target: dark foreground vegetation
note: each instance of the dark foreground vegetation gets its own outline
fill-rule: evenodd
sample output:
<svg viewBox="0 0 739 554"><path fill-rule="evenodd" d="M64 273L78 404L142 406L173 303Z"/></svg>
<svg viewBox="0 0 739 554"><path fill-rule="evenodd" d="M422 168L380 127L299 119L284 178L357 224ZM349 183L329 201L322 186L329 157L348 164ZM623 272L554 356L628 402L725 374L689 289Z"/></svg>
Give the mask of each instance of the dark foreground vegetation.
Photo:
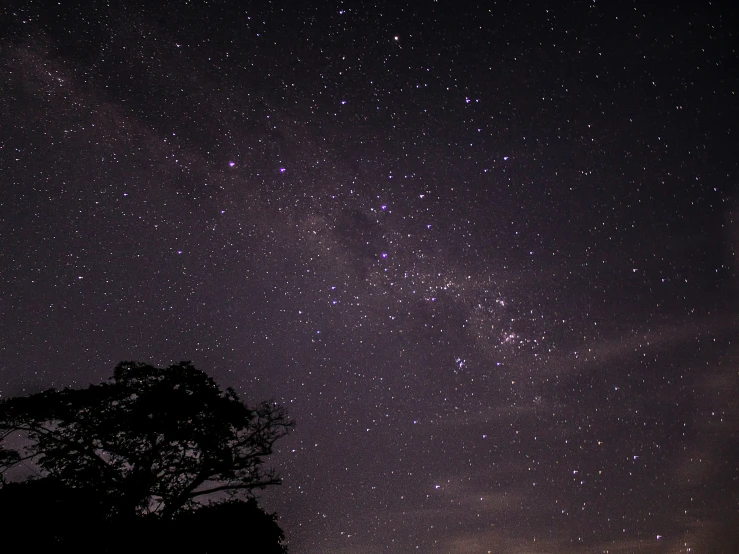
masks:
<svg viewBox="0 0 739 554"><path fill-rule="evenodd" d="M264 467L264 457L272 453L274 442L285 435L293 425L281 406L266 402L249 409L230 388L223 393L209 376L185 362L162 369L134 362L119 363L111 381L83 389L48 390L37 394L0 401L0 517L6 546L13 544L31 551L64 546L76 552L153 552L174 551L198 553L225 552L277 554L285 552L284 535L274 516L259 508L253 492L281 481L274 471Z"/></svg>

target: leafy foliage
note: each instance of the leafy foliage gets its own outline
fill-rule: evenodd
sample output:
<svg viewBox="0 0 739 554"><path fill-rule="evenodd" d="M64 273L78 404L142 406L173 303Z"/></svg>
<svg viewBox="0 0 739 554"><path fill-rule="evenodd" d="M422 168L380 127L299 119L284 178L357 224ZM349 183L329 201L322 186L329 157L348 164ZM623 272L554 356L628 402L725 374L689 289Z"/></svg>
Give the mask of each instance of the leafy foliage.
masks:
<svg viewBox="0 0 739 554"><path fill-rule="evenodd" d="M20 460L20 455L14 450L10 450L0 447L0 470L10 467L17 464ZM4 472L0 471L0 484L5 484Z"/></svg>
<svg viewBox="0 0 739 554"><path fill-rule="evenodd" d="M213 380L186 361L163 369L135 362L122 362L116 367L111 381L83 389L49 390L25 397L13 398L0 402L0 439L22 432L28 438L26 446L20 450L0 449L0 473L26 460L33 461L44 473L66 487L93 493L104 500L104 509L110 517L133 517L152 513L163 519L173 519L181 511L193 508L208 495L221 493L249 495L251 491L281 482L273 470L264 468L264 457L272 453L275 441L287 434L293 425L282 407L273 403L263 403L254 408L245 406L232 389L222 392Z"/></svg>
<svg viewBox="0 0 739 554"><path fill-rule="evenodd" d="M285 536L277 523L275 515L264 512L253 498L243 501L230 501L203 506L193 510L183 510L172 519L164 520L154 514L131 519L106 518L101 509L101 498L87 491L67 487L51 476L19 483L10 483L0 490L0 518L4 529L13 529L4 540L3 546L8 547L15 536L19 539L18 545L37 552L67 550L82 554L113 554L177 552L200 554L232 551L244 554L285 554L286 548L281 544Z"/></svg>
<svg viewBox="0 0 739 554"><path fill-rule="evenodd" d="M42 478L19 482L10 482L0 490L0 519L4 529L13 530L4 537L4 546L8 546L13 537L23 538L24 546L28 551L28 538L32 537L33 551L43 552L63 546L78 546L83 542L95 542L89 533L93 530L102 530L107 524L99 497L91 496L88 490L83 490L68 488L52 478Z"/></svg>
<svg viewBox="0 0 739 554"><path fill-rule="evenodd" d="M275 515L266 513L259 507L254 499L250 499L245 502L231 501L202 507L190 512L184 512L172 522L160 545L167 548L173 548L181 552L233 552L261 554L282 554L285 550L281 543L285 536L275 521ZM206 533L194 534L191 529L206 529ZM176 543L172 544L172 537L176 537ZM155 543L153 536L150 540Z"/></svg>

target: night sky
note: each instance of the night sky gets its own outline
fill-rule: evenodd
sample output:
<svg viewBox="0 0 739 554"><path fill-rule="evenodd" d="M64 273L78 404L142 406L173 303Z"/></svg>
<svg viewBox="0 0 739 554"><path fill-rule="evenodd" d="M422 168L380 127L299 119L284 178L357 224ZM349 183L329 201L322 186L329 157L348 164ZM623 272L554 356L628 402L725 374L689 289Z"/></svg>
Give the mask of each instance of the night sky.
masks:
<svg viewBox="0 0 739 554"><path fill-rule="evenodd" d="M734 2L553 1L549 2L239 2L46 2L6 0L0 3L0 396L6 397L106 380L121 359L163 365L188 359L250 403L269 398L285 404L298 425L272 458L285 483L260 494L263 507L278 512L293 554L458 553L734 553L739 551L739 326L737 321L739 20Z"/></svg>

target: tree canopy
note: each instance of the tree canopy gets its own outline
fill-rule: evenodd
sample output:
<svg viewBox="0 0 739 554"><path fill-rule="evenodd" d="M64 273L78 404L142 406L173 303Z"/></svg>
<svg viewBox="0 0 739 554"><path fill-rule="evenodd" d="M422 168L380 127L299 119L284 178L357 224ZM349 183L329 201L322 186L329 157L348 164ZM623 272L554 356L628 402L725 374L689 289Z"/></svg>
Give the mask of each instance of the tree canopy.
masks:
<svg viewBox="0 0 739 554"><path fill-rule="evenodd" d="M17 494L18 486L26 486L25 493L41 490L47 492L38 495L73 504L81 499L105 519L120 521L146 517L162 521L182 521L187 517L213 518L213 499L232 498L218 509L222 514L255 513L256 504L232 502L241 499L250 499L253 491L281 482L273 469L265 467L264 458L272 453L274 443L289 432L293 425L282 406L267 402L248 408L229 387L224 393L211 378L185 361L163 369L136 362L122 362L116 368L110 381L83 389L50 390L24 397L11 398L0 402L0 474L3 478L0 502ZM39 468L43 483L5 483L12 467L30 463ZM10 447L10 438L21 447Z"/></svg>

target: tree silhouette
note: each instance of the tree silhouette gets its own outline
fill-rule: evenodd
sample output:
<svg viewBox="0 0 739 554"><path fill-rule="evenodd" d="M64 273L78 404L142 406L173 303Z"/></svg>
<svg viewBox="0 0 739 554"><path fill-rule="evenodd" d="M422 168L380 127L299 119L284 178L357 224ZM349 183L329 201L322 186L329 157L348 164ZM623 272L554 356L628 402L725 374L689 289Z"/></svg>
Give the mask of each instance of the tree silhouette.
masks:
<svg viewBox="0 0 739 554"><path fill-rule="evenodd" d="M269 519L275 527L262 526L279 545L282 535L273 517L261 511L255 501L226 503L222 506L203 506L224 495L234 499L251 498L251 492L280 482L274 471L264 467L264 457L272 453L275 441L287 434L293 425L282 407L274 403L263 403L249 409L230 388L223 393L213 380L188 362L181 362L165 369L135 362L122 362L116 367L111 381L83 389L50 390L24 397L13 398L0 402L0 476L20 463L34 463L44 478L25 483L7 483L0 491L0 508L20 504L20 497L47 499L45 508L52 511L82 505L107 521L136 523L157 521L160 529L165 521L168 528L191 517L205 521L212 513L250 515ZM26 439L21 448L2 448L3 440L20 435ZM64 519L63 514L55 514L53 520Z"/></svg>
<svg viewBox="0 0 739 554"><path fill-rule="evenodd" d="M261 554L282 554L285 550L281 545L284 535L275 520L275 516L261 510L254 499L250 499L245 502L231 501L202 507L190 512L184 512L171 523L171 528L160 543L159 553L165 547L170 548L174 547L181 552L233 552ZM191 529L203 529L208 531L194 535ZM173 544L171 537L176 537Z"/></svg>
<svg viewBox="0 0 739 554"><path fill-rule="evenodd" d="M117 518L106 518L102 508L104 499L88 490L69 488L50 476L19 483L9 483L0 490L0 520L4 529L13 531L3 538L3 546L8 547L13 536L18 538L18 544L39 552L63 547L81 554L94 553L127 554L131 552L158 553L169 551L199 554L233 551L242 554L285 554L286 548L281 544L285 536L276 521L276 516L263 511L253 498L243 501L231 500L199 507L193 510L183 510L171 520L164 520L154 514L123 521Z"/></svg>
<svg viewBox="0 0 739 554"><path fill-rule="evenodd" d="M53 478L42 478L19 482L10 482L0 490L0 520L4 529L13 531L3 537L3 546L8 546L11 538L16 537L20 539L18 544L25 544L26 550L43 551L60 546L81 546L87 543L91 546L97 542L97 534L102 531L107 524L102 507L101 498L90 495L88 490L82 490L66 487ZM29 537L33 537L31 546Z"/></svg>
<svg viewBox="0 0 739 554"><path fill-rule="evenodd" d="M20 459L19 454L15 451L6 449L0 446L0 470L3 470L19 463ZM0 471L0 487L6 483L4 471Z"/></svg>

